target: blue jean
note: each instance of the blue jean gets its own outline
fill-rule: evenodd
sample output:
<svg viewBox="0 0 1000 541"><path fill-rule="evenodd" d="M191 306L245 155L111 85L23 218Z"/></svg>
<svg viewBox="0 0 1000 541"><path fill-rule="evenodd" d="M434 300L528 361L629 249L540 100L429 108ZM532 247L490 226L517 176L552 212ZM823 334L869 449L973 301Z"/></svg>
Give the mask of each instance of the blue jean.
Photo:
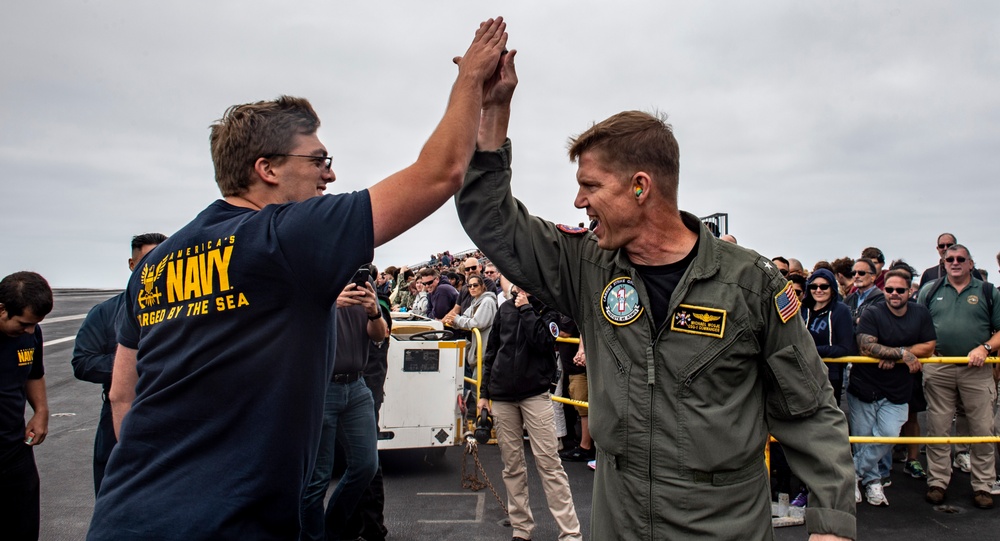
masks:
<svg viewBox="0 0 1000 541"><path fill-rule="evenodd" d="M850 412L851 435L858 436L893 437L899 436L901 428L908 418L909 404L895 404L885 399L878 400L870 403L862 401L850 393L846 393ZM856 473L861 479L863 485L880 480L879 462L892 448L892 444L856 444L854 459Z"/></svg>
<svg viewBox="0 0 1000 541"><path fill-rule="evenodd" d="M343 525L354 509L362 493L375 475L378 466L377 437L373 397L362 379L344 384L331 382L328 386L325 402L323 424L316 462L310 481L305 491L301 510L302 526L301 540L325 540L328 533L335 540L335 532L325 532L324 523ZM345 451L347 468L331 496L326 514L331 516L326 519L323 504L332 476L336 444L339 437Z"/></svg>

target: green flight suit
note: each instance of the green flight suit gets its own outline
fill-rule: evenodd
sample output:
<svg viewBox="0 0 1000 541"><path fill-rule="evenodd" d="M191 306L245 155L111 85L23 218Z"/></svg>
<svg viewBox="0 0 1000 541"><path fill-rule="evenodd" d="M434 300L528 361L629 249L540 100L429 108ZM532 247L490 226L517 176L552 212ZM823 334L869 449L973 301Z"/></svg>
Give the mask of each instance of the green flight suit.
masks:
<svg viewBox="0 0 1000 541"><path fill-rule="evenodd" d="M588 360L590 431L598 449L590 537L599 540L734 539L773 539L768 479L763 457L768 433L780 440L792 469L811 490L806 516L808 531L856 538L854 477L846 419L834 402L832 389L813 341L797 313L779 313L779 299L788 284L768 260L751 251L716 240L694 215L683 213L684 224L700 235L698 253L671 297L668 319L660 330L654 329L648 297L641 278L623 251L600 250L592 233L573 231L533 216L511 195L511 151L509 139L499 151L476 152L456 202L460 219L471 239L509 279L560 312L570 315L581 328Z"/></svg>

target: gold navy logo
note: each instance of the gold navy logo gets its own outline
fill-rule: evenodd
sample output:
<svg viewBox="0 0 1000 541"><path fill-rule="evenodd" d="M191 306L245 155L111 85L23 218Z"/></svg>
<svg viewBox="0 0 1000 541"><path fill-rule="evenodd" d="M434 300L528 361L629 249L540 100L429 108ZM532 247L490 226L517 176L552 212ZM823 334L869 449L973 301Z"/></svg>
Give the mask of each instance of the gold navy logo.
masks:
<svg viewBox="0 0 1000 541"><path fill-rule="evenodd" d="M722 338L724 333L727 311L720 309L682 304L680 304L671 319L671 331Z"/></svg>
<svg viewBox="0 0 1000 541"><path fill-rule="evenodd" d="M159 304L162 295L158 288L155 286L155 282L159 279L163 272L168 258L165 257L155 266L148 264L143 265L143 269L140 277L143 287L139 292L137 299L140 309L145 309L151 306Z"/></svg>
<svg viewBox="0 0 1000 541"><path fill-rule="evenodd" d="M33 364L35 348L27 348L25 349L17 350L18 366L21 367Z"/></svg>
<svg viewBox="0 0 1000 541"><path fill-rule="evenodd" d="M602 310L608 321L615 325L622 326L630 324L637 320L644 310L640 303L638 293L630 277L621 277L615 279L606 286L602 294L603 303Z"/></svg>

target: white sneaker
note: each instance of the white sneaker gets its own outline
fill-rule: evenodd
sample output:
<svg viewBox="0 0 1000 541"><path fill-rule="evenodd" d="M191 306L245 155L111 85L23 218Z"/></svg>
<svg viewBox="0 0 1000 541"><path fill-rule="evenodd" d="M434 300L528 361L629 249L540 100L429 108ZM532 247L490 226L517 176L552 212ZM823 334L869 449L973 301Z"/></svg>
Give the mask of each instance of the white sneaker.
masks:
<svg viewBox="0 0 1000 541"><path fill-rule="evenodd" d="M855 493L856 503L861 503L862 501L862 495L859 486L859 482L856 478L855 487Z"/></svg>
<svg viewBox="0 0 1000 541"><path fill-rule="evenodd" d="M1000 477L998 477L994 484L992 486L989 492L994 495L1000 495Z"/></svg>
<svg viewBox="0 0 1000 541"><path fill-rule="evenodd" d="M953 468L959 469L965 473L969 473L971 469L970 453L966 452L961 452L956 454L953 460Z"/></svg>
<svg viewBox="0 0 1000 541"><path fill-rule="evenodd" d="M868 504L875 506L889 506L887 499L884 494L882 485L879 481L874 481L865 486L865 494Z"/></svg>

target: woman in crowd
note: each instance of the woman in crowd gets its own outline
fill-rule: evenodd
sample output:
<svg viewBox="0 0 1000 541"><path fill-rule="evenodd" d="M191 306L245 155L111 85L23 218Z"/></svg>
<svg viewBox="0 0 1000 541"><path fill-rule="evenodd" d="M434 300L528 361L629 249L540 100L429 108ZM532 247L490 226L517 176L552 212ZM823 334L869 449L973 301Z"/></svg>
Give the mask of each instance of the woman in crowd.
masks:
<svg viewBox="0 0 1000 541"><path fill-rule="evenodd" d="M855 354L856 350L851 313L847 306L841 300L837 281L832 271L822 268L813 272L806 282L805 297L802 303L801 314L814 341L820 358L836 358ZM844 378L844 363L827 363L829 379L833 387L835 398L838 404L841 400ZM803 486L792 502L793 506L804 507L807 502L808 489ZM783 460L778 459L778 477L787 482L789 472L782 467Z"/></svg>
<svg viewBox="0 0 1000 541"><path fill-rule="evenodd" d="M853 355L856 349L850 311L840 299L838 284L832 272L825 269L821 269L814 272L808 279L803 304L802 316L814 340L820 357L825 358L834 358ZM844 365L840 363L828 363L828 375L834 389L835 399L839 404L842 394Z"/></svg>
<svg viewBox="0 0 1000 541"><path fill-rule="evenodd" d="M483 346L487 343L491 327L497 312L498 303L495 293L486 290L484 279L481 274L473 274L468 279L468 291L473 300L471 305L460 315L454 315L450 314L444 318L443 323L459 329L467 330L478 329L480 333ZM476 367L476 344L472 344L467 350L467 367Z"/></svg>

